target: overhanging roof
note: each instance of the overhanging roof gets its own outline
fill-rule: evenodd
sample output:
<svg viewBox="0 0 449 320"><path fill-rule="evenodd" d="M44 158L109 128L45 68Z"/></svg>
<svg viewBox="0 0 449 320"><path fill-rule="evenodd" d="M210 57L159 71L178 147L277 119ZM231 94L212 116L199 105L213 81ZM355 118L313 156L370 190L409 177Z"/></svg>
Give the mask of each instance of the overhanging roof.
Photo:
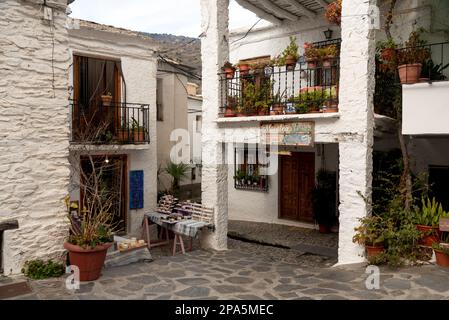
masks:
<svg viewBox="0 0 449 320"><path fill-rule="evenodd" d="M255 13L258 17L268 21L277 25L279 25L287 21L296 21L303 17L307 17L313 19L317 17L318 12L326 8L330 1L331 0L235 0L244 8Z"/></svg>

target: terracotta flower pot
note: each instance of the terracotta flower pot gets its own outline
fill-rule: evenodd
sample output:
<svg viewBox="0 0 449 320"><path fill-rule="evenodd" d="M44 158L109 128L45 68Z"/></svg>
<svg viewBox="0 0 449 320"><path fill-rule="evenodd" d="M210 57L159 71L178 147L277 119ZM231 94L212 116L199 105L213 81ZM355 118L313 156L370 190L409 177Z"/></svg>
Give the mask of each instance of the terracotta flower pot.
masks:
<svg viewBox="0 0 449 320"><path fill-rule="evenodd" d="M276 104L272 106L272 111L274 114L275 115L282 115L284 112L284 106L280 104ZM271 111L270 114L272 114Z"/></svg>
<svg viewBox="0 0 449 320"><path fill-rule="evenodd" d="M381 50L381 59L388 62L393 61L396 56L396 50L392 48L385 48Z"/></svg>
<svg viewBox="0 0 449 320"><path fill-rule="evenodd" d="M226 108L225 110L224 117L236 117L236 115L234 111L233 112L232 108Z"/></svg>
<svg viewBox="0 0 449 320"><path fill-rule="evenodd" d="M138 129L140 130L134 129L133 132L133 141L136 143L141 143L145 141L145 133L144 129Z"/></svg>
<svg viewBox="0 0 449 320"><path fill-rule="evenodd" d="M313 59L309 59L305 60L307 61L307 68L310 69L316 69L317 67L317 60Z"/></svg>
<svg viewBox="0 0 449 320"><path fill-rule="evenodd" d="M408 64L399 66L398 68L401 84L413 84L418 82L421 74L422 68L422 64L418 63L414 64Z"/></svg>
<svg viewBox="0 0 449 320"><path fill-rule="evenodd" d="M235 69L233 68L225 68L224 70L226 77L226 79L233 79L235 75Z"/></svg>
<svg viewBox="0 0 449 320"><path fill-rule="evenodd" d="M240 65L239 66L239 71L241 75L248 75L250 68L248 64L242 64Z"/></svg>
<svg viewBox="0 0 449 320"><path fill-rule="evenodd" d="M324 68L331 68L335 63L335 57L331 56L327 56L329 57L324 57L322 63Z"/></svg>
<svg viewBox="0 0 449 320"><path fill-rule="evenodd" d="M107 251L112 245L112 243L97 246L92 249L85 249L79 246L74 245L66 242L64 244L64 248L69 251L70 264L78 267L80 271L80 281L92 281L96 280L100 277L106 256Z"/></svg>
<svg viewBox="0 0 449 320"><path fill-rule="evenodd" d="M419 244L424 245L422 246L432 247L434 243L438 243L439 241L439 227L434 227L419 225L415 227L424 234L419 242Z"/></svg>
<svg viewBox="0 0 449 320"><path fill-rule="evenodd" d="M264 116L268 114L267 110L263 109L258 111L258 116Z"/></svg>
<svg viewBox="0 0 449 320"><path fill-rule="evenodd" d="M434 250L436 257L436 261L437 265L444 267L449 267L449 255L445 254L443 251L434 249Z"/></svg>
<svg viewBox="0 0 449 320"><path fill-rule="evenodd" d="M369 246L365 245L365 247L367 254L368 258L373 258L384 252L385 249L383 245L375 246Z"/></svg>
<svg viewBox="0 0 449 320"><path fill-rule="evenodd" d="M339 111L338 107L338 103L335 101L330 101L326 103L326 108L322 111L325 113L337 113Z"/></svg>
<svg viewBox="0 0 449 320"><path fill-rule="evenodd" d="M102 95L101 98L103 106L111 106L113 97L108 95Z"/></svg>
<svg viewBox="0 0 449 320"><path fill-rule="evenodd" d="M287 70L291 71L294 70L297 63L297 59L293 56L289 55L290 56L287 56L285 60L285 64L287 68Z"/></svg>
<svg viewBox="0 0 449 320"><path fill-rule="evenodd" d="M132 130L129 131L125 129L119 129L118 132L118 140L121 141L127 141L131 140L129 138L130 132L132 132Z"/></svg>

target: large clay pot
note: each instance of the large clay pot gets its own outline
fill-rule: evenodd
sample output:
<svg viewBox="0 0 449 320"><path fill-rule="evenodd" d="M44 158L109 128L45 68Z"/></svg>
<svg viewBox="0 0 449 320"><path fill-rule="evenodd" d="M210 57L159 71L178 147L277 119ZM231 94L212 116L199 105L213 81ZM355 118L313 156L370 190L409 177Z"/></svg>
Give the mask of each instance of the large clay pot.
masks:
<svg viewBox="0 0 449 320"><path fill-rule="evenodd" d="M434 243L438 243L439 241L439 227L433 227L421 225L417 225L416 228L424 234L419 242L419 244L429 247L432 247Z"/></svg>
<svg viewBox="0 0 449 320"><path fill-rule="evenodd" d="M413 84L418 82L421 74L422 68L422 64L418 63L414 64L412 64L400 65L398 68L401 84Z"/></svg>
<svg viewBox="0 0 449 320"><path fill-rule="evenodd" d="M100 277L106 256L107 251L112 245L112 243L105 244L97 246L92 249L85 249L79 246L71 244L66 242L64 244L64 248L69 251L69 256L70 264L78 267L80 272L80 281L92 281L96 280Z"/></svg>
<svg viewBox="0 0 449 320"><path fill-rule="evenodd" d="M445 254L444 252L440 250L436 250L434 249L436 257L436 261L437 265L444 267L449 267L449 255Z"/></svg>
<svg viewBox="0 0 449 320"><path fill-rule="evenodd" d="M369 246L365 245L365 250L366 248L368 258L373 258L384 252L385 249L383 245L377 246Z"/></svg>
<svg viewBox="0 0 449 320"><path fill-rule="evenodd" d="M133 132L134 143L143 143L145 140L145 133L144 129L138 129L140 130L134 129Z"/></svg>

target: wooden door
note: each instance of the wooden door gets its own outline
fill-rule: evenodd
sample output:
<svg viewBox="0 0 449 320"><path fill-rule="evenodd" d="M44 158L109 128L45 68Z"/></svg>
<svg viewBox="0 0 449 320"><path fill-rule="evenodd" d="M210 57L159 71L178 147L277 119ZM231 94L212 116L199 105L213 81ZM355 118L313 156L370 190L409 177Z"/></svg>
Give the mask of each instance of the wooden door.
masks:
<svg viewBox="0 0 449 320"><path fill-rule="evenodd" d="M280 185L279 189L280 195L280 218L284 219L307 222L313 222L312 192L315 182L315 153L292 153L292 156L282 156L280 159Z"/></svg>

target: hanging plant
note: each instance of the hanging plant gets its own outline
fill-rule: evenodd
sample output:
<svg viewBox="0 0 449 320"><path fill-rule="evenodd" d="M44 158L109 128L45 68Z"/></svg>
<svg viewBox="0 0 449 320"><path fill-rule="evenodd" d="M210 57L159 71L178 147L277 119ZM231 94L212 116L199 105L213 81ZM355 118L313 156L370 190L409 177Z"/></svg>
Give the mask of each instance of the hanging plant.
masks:
<svg viewBox="0 0 449 320"><path fill-rule="evenodd" d="M329 4L326 9L325 16L328 21L339 26L341 25L342 7L342 0L338 0Z"/></svg>

